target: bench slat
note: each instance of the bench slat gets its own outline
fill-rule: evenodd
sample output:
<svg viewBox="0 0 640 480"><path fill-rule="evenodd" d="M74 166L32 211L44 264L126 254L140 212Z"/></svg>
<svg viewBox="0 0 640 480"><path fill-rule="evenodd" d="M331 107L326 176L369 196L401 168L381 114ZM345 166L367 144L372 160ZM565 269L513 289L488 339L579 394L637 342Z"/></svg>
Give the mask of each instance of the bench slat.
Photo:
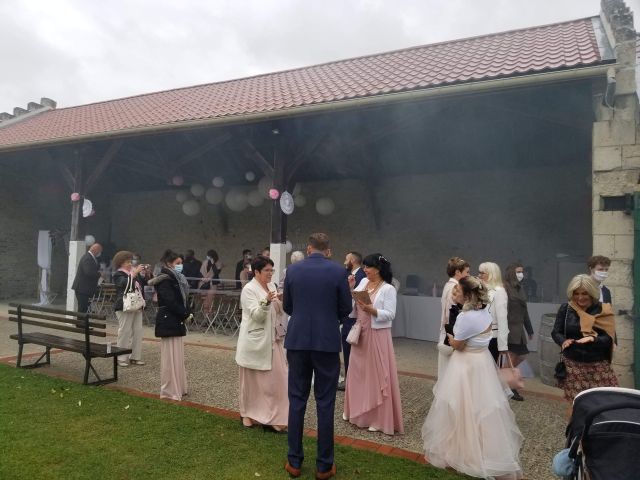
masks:
<svg viewBox="0 0 640 480"><path fill-rule="evenodd" d="M23 310L20 315L24 318L34 318L53 321L65 323L69 323L80 324L84 325L85 319L83 318L66 318L63 316L59 316L49 315L38 313L27 312ZM106 323L100 323L92 321L89 321L89 327L97 328L106 329ZM18 315L18 310L9 310L9 315Z"/></svg>
<svg viewBox="0 0 640 480"><path fill-rule="evenodd" d="M85 334L85 330L81 328L59 325L32 320L22 318L20 321L23 324L27 324L46 328L56 330L66 331L74 333ZM89 330L89 336L106 337L106 331L101 331ZM19 321L17 317L9 317L10 321L18 323Z"/></svg>
<svg viewBox="0 0 640 480"><path fill-rule="evenodd" d="M39 332L23 334L23 342L36 344L83 354L85 350L85 343L83 340L73 339L46 334ZM133 353L131 349L127 349L114 346L111 347L111 352L107 353L106 348L106 344L90 343L90 353L92 357L104 357L104 358ZM18 340L18 334L13 334L9 337L14 340Z"/></svg>
<svg viewBox="0 0 640 480"><path fill-rule="evenodd" d="M22 310L27 310L57 314L74 317L82 318L86 316L87 314L79 312L63 310L50 307L44 307L24 304L14 303L10 303L9 306L14 308L21 307ZM100 315L92 313L88 315L90 319L99 320L106 320L106 315Z"/></svg>

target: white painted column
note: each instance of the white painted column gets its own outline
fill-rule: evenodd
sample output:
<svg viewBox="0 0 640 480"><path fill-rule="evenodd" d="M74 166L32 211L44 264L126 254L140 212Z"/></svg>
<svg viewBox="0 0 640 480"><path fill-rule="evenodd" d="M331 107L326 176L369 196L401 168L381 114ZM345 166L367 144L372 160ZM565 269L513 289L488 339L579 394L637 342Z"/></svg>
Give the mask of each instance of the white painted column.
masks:
<svg viewBox="0 0 640 480"><path fill-rule="evenodd" d="M272 243L270 246L270 257L274 264L274 270L273 281L279 285L282 277L282 273L287 265L287 257L286 244Z"/></svg>
<svg viewBox="0 0 640 480"><path fill-rule="evenodd" d="M69 311L77 311L77 302L74 290L71 288L76 274L80 259L87 251L86 246L84 241L69 241L69 254L68 271L67 288L66 309Z"/></svg>

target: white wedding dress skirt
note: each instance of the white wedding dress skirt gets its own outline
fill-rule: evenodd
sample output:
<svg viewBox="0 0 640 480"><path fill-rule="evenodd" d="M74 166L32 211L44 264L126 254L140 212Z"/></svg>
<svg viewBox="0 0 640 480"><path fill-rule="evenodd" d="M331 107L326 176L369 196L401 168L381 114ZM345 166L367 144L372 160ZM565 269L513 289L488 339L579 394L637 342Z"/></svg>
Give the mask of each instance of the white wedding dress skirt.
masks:
<svg viewBox="0 0 640 480"><path fill-rule="evenodd" d="M434 400L422 429L426 459L432 465L442 468L450 467L462 473L475 477L489 479L522 479L519 453L523 438L517 425L504 388L498 376L494 361L486 347L472 347L468 345L464 351L454 351L449 358L446 374L438 380L434 393Z"/></svg>

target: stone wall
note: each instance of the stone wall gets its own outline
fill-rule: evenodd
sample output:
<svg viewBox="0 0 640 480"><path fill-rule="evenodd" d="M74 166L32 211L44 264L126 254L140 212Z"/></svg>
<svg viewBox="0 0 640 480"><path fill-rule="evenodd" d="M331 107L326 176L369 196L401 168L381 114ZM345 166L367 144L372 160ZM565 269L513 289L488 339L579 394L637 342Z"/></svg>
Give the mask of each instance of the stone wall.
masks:
<svg viewBox="0 0 640 480"><path fill-rule="evenodd" d="M289 239L296 249L305 249L307 234L322 230L330 235L335 258L341 262L345 252L352 249L365 253L381 252L392 261L395 275L404 284L407 274L421 276L421 292L431 294L434 282L439 290L446 279L445 270L446 260L453 255L460 255L472 262L474 273L481 261L495 261L504 267L511 261L520 260L534 268L534 277L546 298L553 299L564 291L564 284L557 288L558 254L563 252L581 260L578 268L584 271L586 258L591 252L591 234L590 190L587 180L590 168L587 158L582 163L513 170L484 170L469 172L443 172L438 174L387 178L381 181L374 194L380 207L380 230L376 229L367 185L357 179L303 184L302 191L308 203L289 217ZM112 240L116 247L139 251L147 263L155 263L166 247L182 251L192 247L202 259L208 248L215 248L227 266L222 277L233 277L235 265L245 247L260 250L269 243L269 204L240 213L229 213L229 232L225 234L217 207L204 204L199 216L189 217L183 214L173 191L114 195L111 202ZM333 198L337 208L331 216L321 216L315 212L315 200L323 196Z"/></svg>
<svg viewBox="0 0 640 480"><path fill-rule="evenodd" d="M610 42L615 48L617 63L615 70L616 88L614 108L602 105L602 92L596 92L595 99L596 121L593 126L593 253L610 257L612 261L609 278L606 283L612 291L614 309L621 312L616 319L618 345L614 352L613 366L623 386L633 386L633 322L631 314L633 307L633 281L632 268L634 256L634 226L633 215L620 211L603 211L603 197L631 194L635 191L640 179L640 133L637 120L638 110L635 78L636 56L636 42L632 16L621 0L603 0L601 17Z"/></svg>
<svg viewBox="0 0 640 480"><path fill-rule="evenodd" d="M0 164L0 233L0 252L2 259L0 263L0 299L35 299L37 294L37 282L39 270L37 264L37 244L38 230L49 230L57 228L68 230L70 221L70 209L68 196L58 183L47 180L48 175L43 174L35 161L18 164ZM51 291L64 296L66 280L66 269L67 257L64 242L59 242L53 247Z"/></svg>

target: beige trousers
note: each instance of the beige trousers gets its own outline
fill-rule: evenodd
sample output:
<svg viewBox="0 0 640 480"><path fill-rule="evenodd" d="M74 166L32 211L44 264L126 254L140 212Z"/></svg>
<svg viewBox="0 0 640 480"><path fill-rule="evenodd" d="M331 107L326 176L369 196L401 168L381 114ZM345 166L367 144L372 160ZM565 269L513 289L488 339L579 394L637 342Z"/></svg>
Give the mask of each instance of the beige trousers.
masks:
<svg viewBox="0 0 640 480"><path fill-rule="evenodd" d="M143 315L142 310L131 312L115 311L119 323L117 345L119 347L132 349L132 355L120 355L118 358L119 361L128 362L129 359L137 360L141 360L142 349L143 327L142 321Z"/></svg>

